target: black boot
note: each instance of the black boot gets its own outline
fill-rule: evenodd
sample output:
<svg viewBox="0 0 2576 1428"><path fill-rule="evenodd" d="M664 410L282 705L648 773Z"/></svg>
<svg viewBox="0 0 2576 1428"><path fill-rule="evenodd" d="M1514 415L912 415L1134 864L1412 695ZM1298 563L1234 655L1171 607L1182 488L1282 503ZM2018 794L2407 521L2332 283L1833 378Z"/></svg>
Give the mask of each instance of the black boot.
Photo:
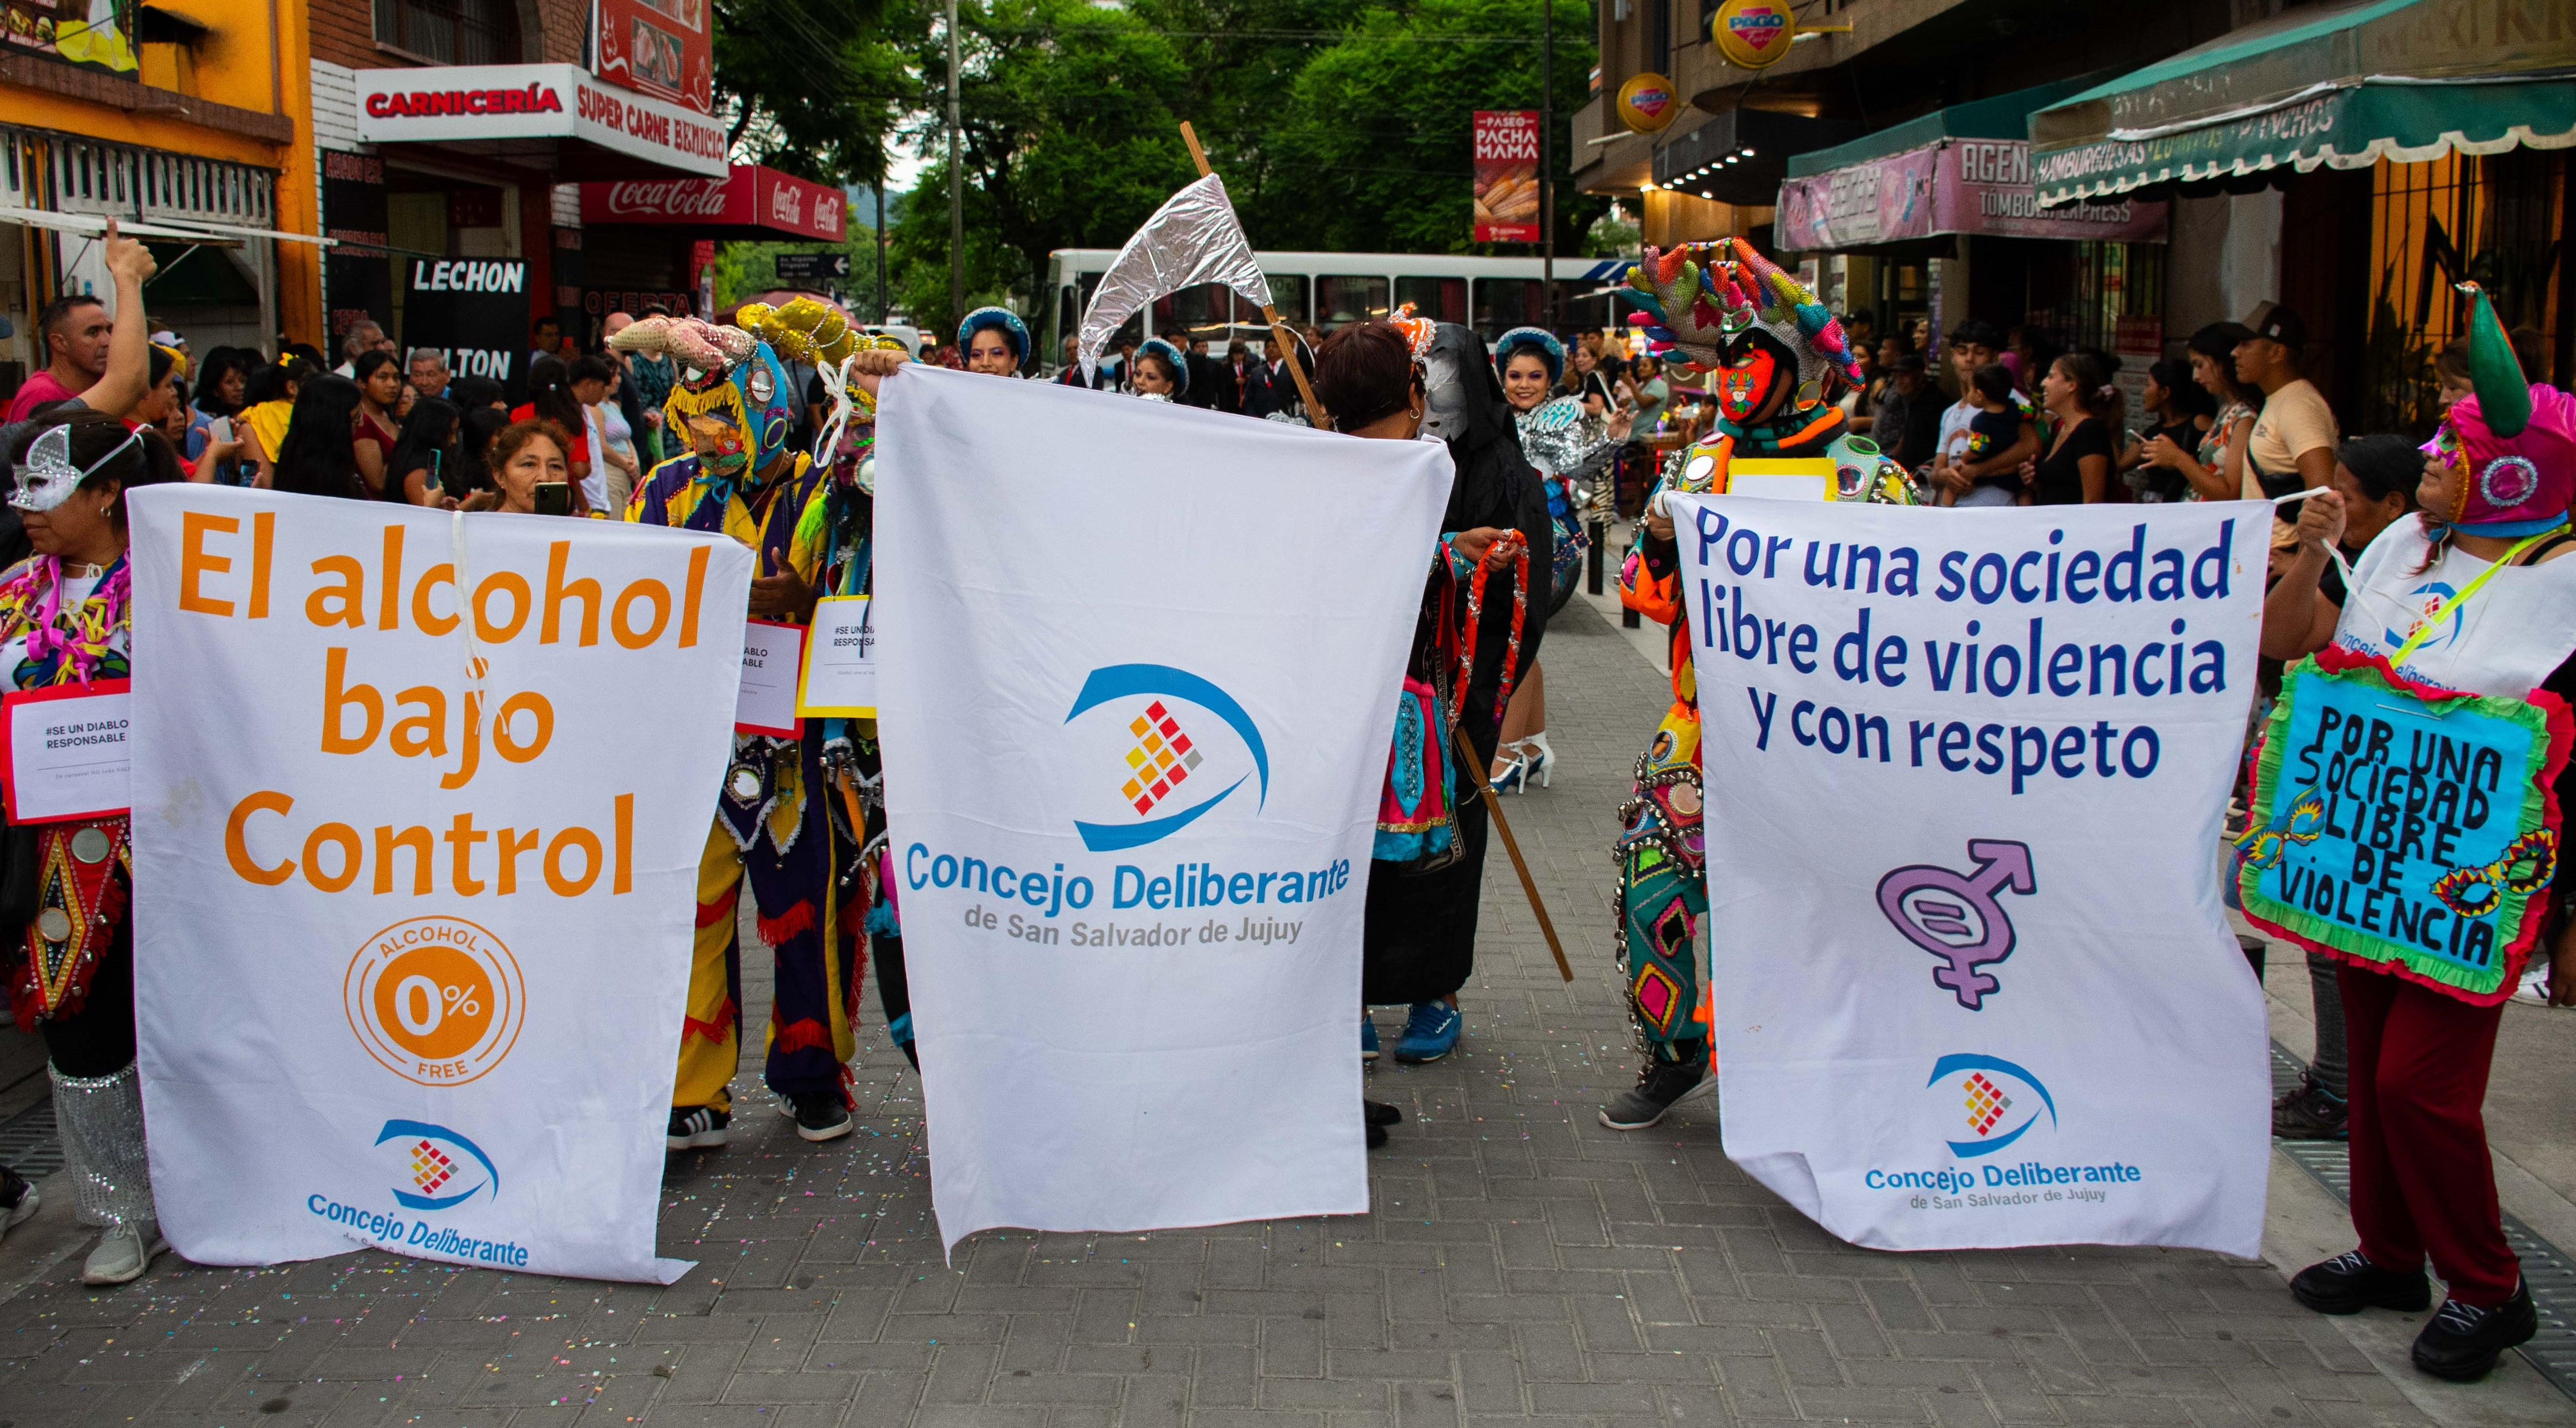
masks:
<svg viewBox="0 0 2576 1428"><path fill-rule="evenodd" d="M2416 1367L2433 1376L2454 1381L2474 1381L2488 1375L2502 1353L2530 1340L2537 1333L2536 1311L2526 1282L2518 1282L2514 1295L2502 1304L2487 1309L2464 1304L2455 1299L2447 1300L2418 1335L2411 1354Z"/></svg>
<svg viewBox="0 0 2576 1428"><path fill-rule="evenodd" d="M1702 1087L1707 1071L1707 1044L1704 1038L1670 1045L1671 1060L1666 1058L1664 1046L1652 1051L1635 1088L1617 1095L1600 1113L1600 1122L1613 1130L1643 1129L1657 1124L1673 1106Z"/></svg>
<svg viewBox="0 0 2576 1428"><path fill-rule="evenodd" d="M2377 1266L2355 1250L2301 1270L2290 1282L2291 1293L2307 1308L2329 1315L2356 1314L2369 1307L2420 1313L2430 1303L2429 1283L2420 1268L2410 1273Z"/></svg>

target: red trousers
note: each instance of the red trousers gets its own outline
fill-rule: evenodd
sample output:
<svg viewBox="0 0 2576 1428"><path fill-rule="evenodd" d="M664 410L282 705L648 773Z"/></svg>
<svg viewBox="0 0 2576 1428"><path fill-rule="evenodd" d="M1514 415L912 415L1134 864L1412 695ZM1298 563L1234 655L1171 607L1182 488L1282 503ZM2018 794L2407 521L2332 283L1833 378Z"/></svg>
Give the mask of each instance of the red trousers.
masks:
<svg viewBox="0 0 2576 1428"><path fill-rule="evenodd" d="M2478 1007L2415 983L2345 963L2338 968L2350 1054L2349 1109L2352 1214L2363 1254L2375 1265L2400 1272L2419 1270L2427 1257L2454 1299L2490 1308L2511 1298L2521 1278L2518 1260L2506 1241L2481 1112L2503 1005Z"/></svg>

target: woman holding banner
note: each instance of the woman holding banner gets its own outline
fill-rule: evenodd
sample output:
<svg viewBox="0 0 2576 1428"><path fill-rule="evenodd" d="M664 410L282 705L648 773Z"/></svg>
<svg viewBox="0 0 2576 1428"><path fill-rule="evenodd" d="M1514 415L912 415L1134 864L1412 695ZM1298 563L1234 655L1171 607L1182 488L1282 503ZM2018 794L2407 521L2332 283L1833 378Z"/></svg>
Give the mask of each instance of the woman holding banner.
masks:
<svg viewBox="0 0 2576 1428"><path fill-rule="evenodd" d="M2485 295L2471 288L2475 396L2454 405L2425 455L2417 518L2388 524L2354 564L2339 612L2319 583L2347 522L2346 497L2332 485L2310 493L2299 516L2300 547L2265 601L2262 653L2295 661L2268 727L2240 885L2248 915L2269 931L2337 957L2349 1055L2350 1200L2359 1248L2301 1271L2290 1284L2300 1302L2324 1314L2427 1307L2426 1258L2449 1292L2413 1344L2415 1366L2442 1379L2475 1380L2536 1331L2535 1307L2503 1228L2481 1112L2501 1015L2528 956L2549 958L2551 1003L2576 1006L2576 878L2558 855L2559 816L2576 789L2567 761L2568 697L2576 692L2576 546L2567 518L2576 483L2576 395L2526 382ZM2407 826L2430 821L2435 835L2384 843L2373 878L2352 869L2353 842L2383 780L2425 806L2405 805ZM2408 747L2450 749L2458 735L2473 812L2459 813L2437 753L2405 758ZM2340 877L2346 902L2391 903L2390 929L2330 921ZM2373 745L2332 735L2347 688L2360 697ZM2510 839L2499 858L2443 872L2479 837ZM2338 753L2321 778L2308 768L2331 738ZM2478 738L2489 727L2514 731L2502 744ZM2422 917L2402 934L2396 909ZM2395 762L2373 758L2380 744L2395 745ZM2334 849L2330 873L2308 861Z"/></svg>
<svg viewBox="0 0 2576 1428"><path fill-rule="evenodd" d="M10 827L6 885L28 887L29 903L9 909L26 924L11 996L21 1026L42 1030L56 1116L80 1220L105 1231L83 1266L84 1283L107 1286L136 1279L162 1248L146 1160L142 1102L137 1070L128 818L122 813ZM86 409L40 417L14 455L14 487L9 493L36 554L0 576L0 669L13 689L60 688L128 678L130 625L125 489L178 478L176 461L158 435ZM34 1208L29 1191L11 1216Z"/></svg>
<svg viewBox="0 0 2576 1428"><path fill-rule="evenodd" d="M1404 329L1382 322L1352 324L1327 337L1316 357L1315 394L1339 431L1375 439L1446 439L1457 472L1427 579L1387 776L1365 913L1362 1002L1411 1004L1396 1059L1416 1063L1437 1060L1456 1047L1462 1024L1455 997L1472 968L1488 819L1468 777L1457 769L1459 734L1490 764L1513 683L1535 660L1546 617L1545 602L1526 599L1528 575L1549 559L1545 497L1525 460L1482 341L1466 327L1417 321ZM1363 1056L1377 1052L1376 1028L1363 1010Z"/></svg>

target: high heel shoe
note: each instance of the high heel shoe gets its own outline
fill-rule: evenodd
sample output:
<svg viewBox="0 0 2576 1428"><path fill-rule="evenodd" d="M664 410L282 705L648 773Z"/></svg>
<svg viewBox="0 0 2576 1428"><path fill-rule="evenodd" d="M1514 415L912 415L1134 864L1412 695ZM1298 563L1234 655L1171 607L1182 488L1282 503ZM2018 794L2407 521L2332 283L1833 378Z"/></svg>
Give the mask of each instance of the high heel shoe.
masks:
<svg viewBox="0 0 2576 1428"><path fill-rule="evenodd" d="M1519 751L1517 745L1503 745L1497 749L1497 758L1502 764L1502 772L1489 776L1489 785L1497 795L1517 791L1525 792L1529 764L1526 756Z"/></svg>
<svg viewBox="0 0 2576 1428"><path fill-rule="evenodd" d="M1525 767L1524 780L1524 791L1529 780L1534 779L1540 787L1550 787L1552 780L1552 770L1556 757L1548 744L1545 731L1534 732L1515 744L1517 756Z"/></svg>

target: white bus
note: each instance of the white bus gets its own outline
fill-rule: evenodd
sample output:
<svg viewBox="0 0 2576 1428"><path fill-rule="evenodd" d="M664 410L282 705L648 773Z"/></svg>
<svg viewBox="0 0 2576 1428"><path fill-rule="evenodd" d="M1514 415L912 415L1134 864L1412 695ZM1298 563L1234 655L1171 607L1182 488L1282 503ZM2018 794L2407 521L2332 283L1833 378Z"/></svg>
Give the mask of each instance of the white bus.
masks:
<svg viewBox="0 0 2576 1428"><path fill-rule="evenodd" d="M1541 259L1380 253L1257 252L1282 321L1329 331L1352 322L1382 317L1409 301L1421 316L1473 326L1489 340L1516 326L1545 324ZM1130 319L1119 340L1185 328L1220 354L1238 337L1258 351L1268 334L1259 310L1220 284L1206 284L1155 301L1149 314ZM1622 282L1630 258L1559 257L1554 268L1559 300L1557 331L1624 328L1626 310L1609 287ZM1051 366L1061 360L1063 340L1077 332L1083 309L1117 253L1107 249L1064 249L1051 252L1042 360Z"/></svg>

